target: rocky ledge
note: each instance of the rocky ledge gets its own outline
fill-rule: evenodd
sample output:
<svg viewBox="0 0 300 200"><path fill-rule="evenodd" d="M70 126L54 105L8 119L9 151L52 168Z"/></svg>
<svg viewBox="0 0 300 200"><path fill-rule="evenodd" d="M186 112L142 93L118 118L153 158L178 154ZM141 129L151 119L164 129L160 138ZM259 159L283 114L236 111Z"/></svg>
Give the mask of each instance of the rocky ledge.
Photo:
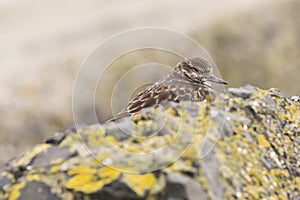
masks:
<svg viewBox="0 0 300 200"><path fill-rule="evenodd" d="M81 126L75 126L64 132L57 133L43 144L38 145L10 161L5 168L0 170L0 199L52 199L127 199L169 199L264 199L299 199L300 193L300 98L296 96L287 98L277 89L264 90L247 85L240 88L231 88L219 94L210 96L205 102L195 103L184 102L180 104L172 103L165 103L154 108L144 109L142 113L131 119L125 118L115 123L108 123L103 125Z"/></svg>

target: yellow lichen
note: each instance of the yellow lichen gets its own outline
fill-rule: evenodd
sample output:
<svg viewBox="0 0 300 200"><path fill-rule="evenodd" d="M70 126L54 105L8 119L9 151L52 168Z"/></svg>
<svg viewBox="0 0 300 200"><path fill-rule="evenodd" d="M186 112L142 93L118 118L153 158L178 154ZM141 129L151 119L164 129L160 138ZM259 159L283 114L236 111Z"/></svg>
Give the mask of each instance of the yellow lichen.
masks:
<svg viewBox="0 0 300 200"><path fill-rule="evenodd" d="M50 173L56 174L55 173L59 172L60 168L60 166L56 165L52 166L50 169Z"/></svg>
<svg viewBox="0 0 300 200"><path fill-rule="evenodd" d="M42 144L40 145L39 145L25 153L25 155L20 158L20 159L13 162L12 165L17 166L27 165L31 160L34 157L38 154L46 150L52 146L48 144Z"/></svg>
<svg viewBox="0 0 300 200"><path fill-rule="evenodd" d="M265 138L265 136L261 134L257 134L256 138L257 136L257 140L260 146L265 147L269 147L270 144L269 143Z"/></svg>
<svg viewBox="0 0 300 200"><path fill-rule="evenodd" d="M137 121L141 120L142 119L142 115L139 113L136 114L132 116L132 120Z"/></svg>
<svg viewBox="0 0 300 200"><path fill-rule="evenodd" d="M33 174L26 177L26 179L21 182L17 184L12 187L11 192L9 196L9 200L17 200L21 194L20 190L30 181L34 181L32 180L39 181L41 179L40 175L36 174Z"/></svg>
<svg viewBox="0 0 300 200"><path fill-rule="evenodd" d="M298 131L300 124L300 106L298 102L290 104L284 97L276 96L278 92L274 90L265 91L259 90L246 99L234 96L229 93L221 94L212 102L200 102L195 109L199 116L193 116L184 107L191 105L187 103L182 103L180 108L165 108L160 106L149 110L153 120L139 114L133 117L136 123L132 123L131 135L137 137L121 137L122 141L114 134L105 134L105 127L93 126L82 129L75 133L69 134L59 145L60 147L67 146L79 154L65 161L60 159L50 162L49 167L32 168L28 171L22 172L21 183L10 183L6 191L5 198L15 199L20 198L20 191L29 180L39 180L48 184L54 192L62 197L74 198L71 194L81 191L84 198L89 198L88 194L99 191L106 185L116 180L124 182L140 197L148 199L155 199L155 195L163 195L165 191L166 178L165 174L176 172L183 174L192 174L194 178L204 189L209 198L214 199L215 197L213 186L201 167L203 159L199 159L204 139L215 144L210 155L216 157L224 193L224 199L238 198L243 199L285 199L289 197L293 199L299 196L300 186L300 178L292 174L298 172L294 162L299 148L296 143L298 137L294 130ZM169 154L156 158L136 161L132 152L139 153L150 153L165 147L171 147L179 152L178 159L164 168L153 173L143 173L131 174L122 172L103 166L102 161L107 164L116 164L119 169L130 171L136 171L137 167L152 167L159 162L169 158ZM29 151L20 159L16 159L12 164L27 166L34 156L47 149L48 145ZM223 114L226 118L224 134L218 135L223 126L218 120ZM82 148L82 144L78 135L80 135L86 146L94 155ZM162 121L165 122L163 130L159 127ZM119 154L117 146L123 154ZM10 176L2 172L2 176ZM212 118L213 111L217 114ZM268 102L273 100L274 104Z"/></svg>
<svg viewBox="0 0 300 200"><path fill-rule="evenodd" d="M111 136L107 136L105 139L107 143L108 142L109 143L107 145L111 146L112 145L119 146L120 143L117 141L115 137Z"/></svg>
<svg viewBox="0 0 300 200"><path fill-rule="evenodd" d="M99 190L105 185L112 182L114 180L119 176L119 172L116 170L112 169L108 167L104 167L98 170L89 168L87 167L81 167L83 168L74 169L70 170L69 174L76 174L75 176L71 177L65 185L66 188L71 189L89 194L95 192Z"/></svg>
<svg viewBox="0 0 300 200"><path fill-rule="evenodd" d="M73 168L75 169L70 169L68 172L69 175L78 174L91 174L96 173L96 169L91 168L87 166L82 166L84 167Z"/></svg>
<svg viewBox="0 0 300 200"><path fill-rule="evenodd" d="M6 171L2 171L4 172L1 172L1 176L6 176L8 179L13 180L14 180L14 178L13 174L10 173Z"/></svg>
<svg viewBox="0 0 300 200"><path fill-rule="evenodd" d="M12 187L11 192L9 196L9 200L17 200L21 194L20 191L25 185L25 182L20 182L22 183L17 184Z"/></svg>
<svg viewBox="0 0 300 200"><path fill-rule="evenodd" d="M171 115L175 115L176 111L175 113L175 110L171 107L169 108L165 111L167 115L168 114Z"/></svg>
<svg viewBox="0 0 300 200"><path fill-rule="evenodd" d="M28 174L26 181L31 181L35 180L36 181L40 181L41 180L41 176L38 174L30 174L29 176Z"/></svg>
<svg viewBox="0 0 300 200"><path fill-rule="evenodd" d="M65 185L66 188L76 190L74 191L79 191L87 193L89 193L96 191L94 190L91 191L90 185L92 182L95 187L93 179L92 181L94 174L88 174L84 173L86 174L80 174L76 175L69 179L69 180Z"/></svg>
<svg viewBox="0 0 300 200"><path fill-rule="evenodd" d="M89 146L99 146L105 144L105 140L103 138L105 134L105 129L101 128L102 129L99 129L92 131L88 134L88 142Z"/></svg>
<svg viewBox="0 0 300 200"><path fill-rule="evenodd" d="M151 190L157 182L158 181L152 173L148 173L143 175L141 174L129 174L127 173L123 175L122 181L128 185L132 190L136 192L137 195L141 196L145 195L146 191Z"/></svg>

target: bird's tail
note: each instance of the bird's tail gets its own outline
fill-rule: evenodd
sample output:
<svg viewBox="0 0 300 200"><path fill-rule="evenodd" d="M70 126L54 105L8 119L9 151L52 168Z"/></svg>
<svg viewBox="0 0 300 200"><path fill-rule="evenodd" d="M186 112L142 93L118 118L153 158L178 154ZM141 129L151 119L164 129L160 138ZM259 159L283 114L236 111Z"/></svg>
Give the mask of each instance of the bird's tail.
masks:
<svg viewBox="0 0 300 200"><path fill-rule="evenodd" d="M106 121L105 122L105 123L109 122L116 121L119 119L126 117L129 117L130 115L127 110L124 110L118 113L118 114L114 116L110 119Z"/></svg>

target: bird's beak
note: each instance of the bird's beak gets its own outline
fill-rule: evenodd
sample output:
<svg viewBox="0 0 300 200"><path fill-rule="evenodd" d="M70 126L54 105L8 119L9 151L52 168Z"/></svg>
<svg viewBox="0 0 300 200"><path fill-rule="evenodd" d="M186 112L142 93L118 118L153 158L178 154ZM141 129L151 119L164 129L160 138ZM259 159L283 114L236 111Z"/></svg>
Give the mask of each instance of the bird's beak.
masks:
<svg viewBox="0 0 300 200"><path fill-rule="evenodd" d="M213 74L210 74L209 76L205 78L206 81L211 82L217 83L220 84L226 84L224 85L229 84L227 82L219 78Z"/></svg>

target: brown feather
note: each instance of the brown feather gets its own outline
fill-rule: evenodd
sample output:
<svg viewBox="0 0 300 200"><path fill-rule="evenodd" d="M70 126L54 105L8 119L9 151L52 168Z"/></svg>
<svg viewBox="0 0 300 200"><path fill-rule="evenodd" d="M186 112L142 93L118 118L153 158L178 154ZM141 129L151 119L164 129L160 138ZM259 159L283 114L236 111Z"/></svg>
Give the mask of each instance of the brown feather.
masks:
<svg viewBox="0 0 300 200"><path fill-rule="evenodd" d="M222 84L227 84L226 82L216 77L212 73L212 69L210 64L206 60L201 58L196 57L194 58L184 59L182 62L178 63L176 68L165 77L142 91L135 97L129 102L127 108L122 111L109 121L114 121L120 118L127 116L131 116L135 114L144 108L152 106L160 103L165 100L177 102L184 101L203 101L209 93L208 88L210 87L207 82L211 80L214 82Z"/></svg>

